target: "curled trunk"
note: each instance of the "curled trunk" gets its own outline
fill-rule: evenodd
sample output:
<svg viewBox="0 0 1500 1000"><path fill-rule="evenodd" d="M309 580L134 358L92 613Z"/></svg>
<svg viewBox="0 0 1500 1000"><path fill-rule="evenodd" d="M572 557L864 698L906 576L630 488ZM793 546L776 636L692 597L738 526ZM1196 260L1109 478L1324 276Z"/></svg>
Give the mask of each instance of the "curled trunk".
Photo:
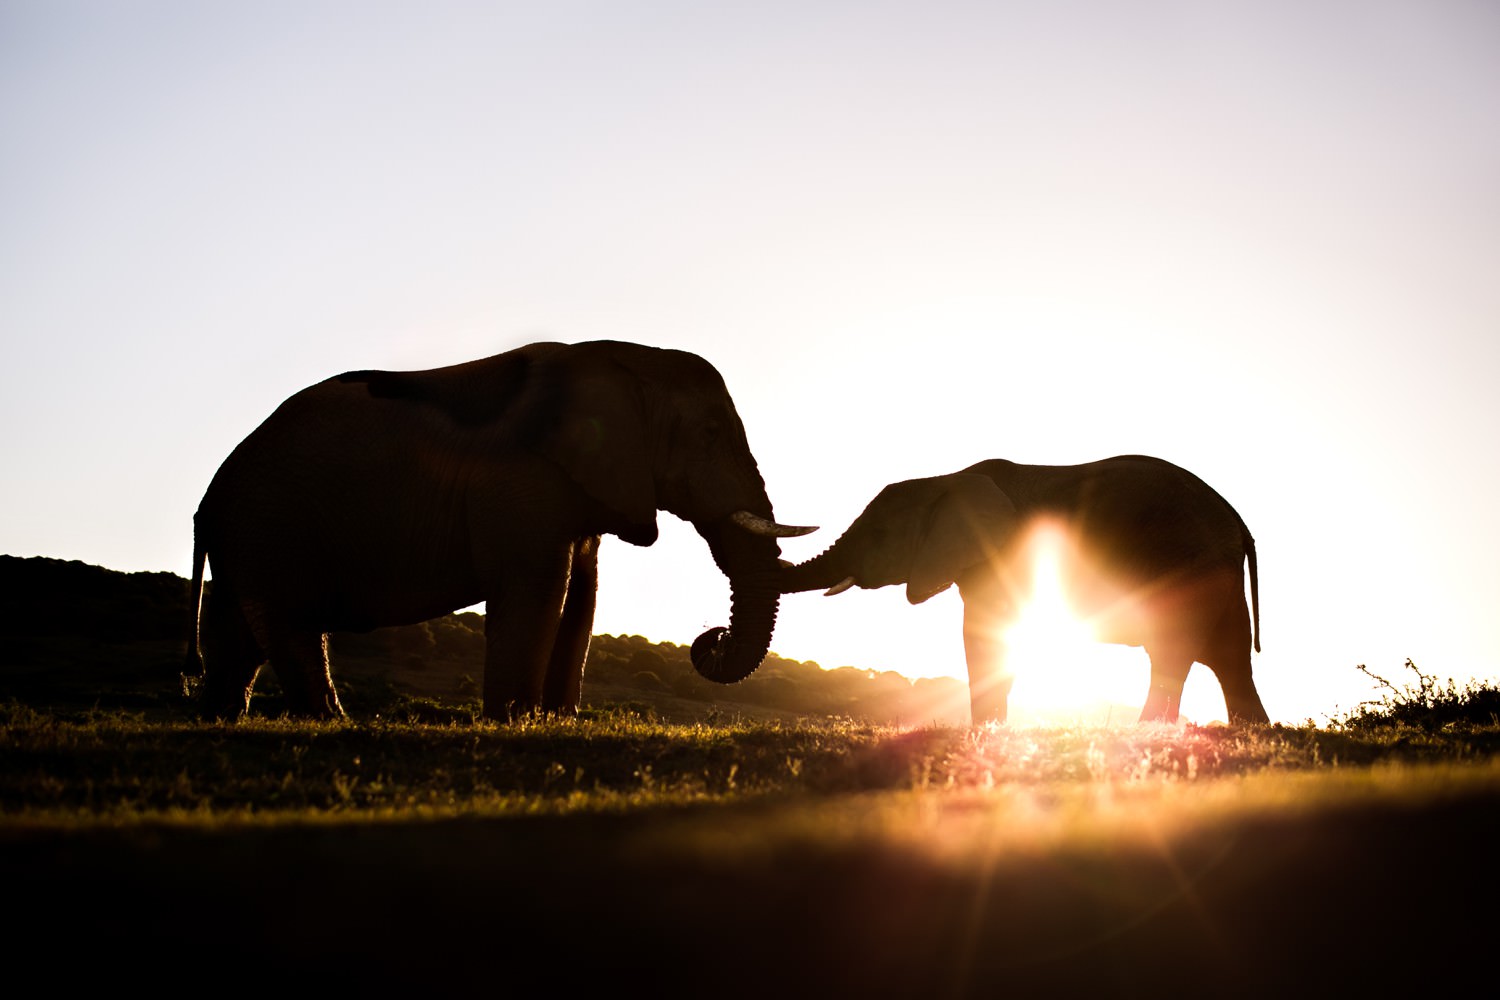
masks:
<svg viewBox="0 0 1500 1000"><path fill-rule="evenodd" d="M693 642L690 653L694 667L704 678L729 685L744 680L759 666L768 652L778 609L780 592L777 575L779 548L773 537L753 534L726 517L710 525L699 525L699 531L708 542L716 563L731 581L732 601L729 626L708 629Z"/></svg>
<svg viewBox="0 0 1500 1000"><path fill-rule="evenodd" d="M725 684L736 683L746 678L756 670L768 652L779 603L779 594L771 578L766 577L758 584L735 584L729 626L707 629L692 643L690 654L695 670L706 679Z"/></svg>

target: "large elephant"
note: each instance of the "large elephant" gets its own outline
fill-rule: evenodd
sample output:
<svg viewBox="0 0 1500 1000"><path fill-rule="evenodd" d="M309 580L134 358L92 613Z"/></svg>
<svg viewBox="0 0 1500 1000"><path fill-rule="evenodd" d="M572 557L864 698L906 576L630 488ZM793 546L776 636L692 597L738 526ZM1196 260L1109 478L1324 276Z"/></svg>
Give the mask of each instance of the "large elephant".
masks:
<svg viewBox="0 0 1500 1000"><path fill-rule="evenodd" d="M1235 509L1198 477L1164 460L1141 456L1122 456L1075 466L1024 465L1004 460L982 461L957 473L896 483L883 489L831 548L802 564L783 568L781 588L786 593L826 588L830 596L853 586L872 589L905 582L909 601L918 605L956 582L964 604L963 628L973 722L1004 721L1013 678L1005 665L1004 632L1022 606L1032 579L1031 530L1048 523L1061 533L1059 578L1075 614L1088 621L1101 641L1144 647L1150 658L1151 682L1140 720L1176 721L1185 680L1194 661L1208 665L1218 677L1231 721L1265 722L1269 720L1252 679L1251 647L1260 650L1256 551L1253 538ZM1244 597L1244 567L1248 561L1251 606Z"/></svg>
<svg viewBox="0 0 1500 1000"><path fill-rule="evenodd" d="M490 718L577 711L595 607L598 547L606 532L645 547L656 540L658 509L692 522L732 586L730 627L709 630L693 646L694 665L705 677L730 684L752 673L767 652L778 606L778 537L815 530L778 525L739 417L719 372L695 354L603 340L581 344L536 343L482 360L425 371L353 371L327 379L292 395L234 450L215 474L196 514L192 588L193 633L186 670L203 676L204 708L215 717L237 717L246 711L259 666L268 659L294 714L325 718L344 715L328 667L326 634L418 622L483 601L487 607L483 713ZM204 605L205 556L214 584Z"/></svg>

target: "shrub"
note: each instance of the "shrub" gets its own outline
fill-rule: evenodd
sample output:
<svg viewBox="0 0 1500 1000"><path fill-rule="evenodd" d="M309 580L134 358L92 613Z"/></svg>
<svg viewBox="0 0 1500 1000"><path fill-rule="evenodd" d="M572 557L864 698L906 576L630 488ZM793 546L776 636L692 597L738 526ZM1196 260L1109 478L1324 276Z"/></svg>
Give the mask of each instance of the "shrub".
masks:
<svg viewBox="0 0 1500 1000"><path fill-rule="evenodd" d="M1374 680L1382 691L1380 699L1364 702L1344 718L1334 720L1337 725L1347 729L1365 730L1385 726L1406 726L1428 730L1462 726L1468 727L1500 725L1500 690L1490 684L1470 681L1461 688L1451 677L1445 683L1422 672L1409 657L1403 665L1417 677L1416 683L1398 686L1361 664L1356 668Z"/></svg>

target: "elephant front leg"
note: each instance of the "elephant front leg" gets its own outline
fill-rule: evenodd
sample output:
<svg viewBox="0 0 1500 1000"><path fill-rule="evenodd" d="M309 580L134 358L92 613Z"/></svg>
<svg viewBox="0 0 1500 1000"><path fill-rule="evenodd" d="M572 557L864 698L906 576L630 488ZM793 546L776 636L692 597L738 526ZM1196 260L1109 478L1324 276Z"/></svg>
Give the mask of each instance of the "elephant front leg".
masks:
<svg viewBox="0 0 1500 1000"><path fill-rule="evenodd" d="M1179 715L1182 692L1193 661L1191 656L1173 650L1147 647L1151 665L1151 684L1138 722L1176 722Z"/></svg>
<svg viewBox="0 0 1500 1000"><path fill-rule="evenodd" d="M1008 699L1014 680L1007 666L1004 633L1006 622L986 600L965 595L963 634L969 681L972 723L977 726L988 722L1005 723L1008 713Z"/></svg>
<svg viewBox="0 0 1500 1000"><path fill-rule="evenodd" d="M542 707L548 713L575 715L580 707L584 665L591 638L597 594L599 536L592 536L574 543L566 597L545 680Z"/></svg>
<svg viewBox="0 0 1500 1000"><path fill-rule="evenodd" d="M486 601L486 649L482 713L485 718L512 721L534 713L543 708L546 678L563 616L568 587L566 559L556 571L539 580L534 576L524 582L511 582L501 586Z"/></svg>

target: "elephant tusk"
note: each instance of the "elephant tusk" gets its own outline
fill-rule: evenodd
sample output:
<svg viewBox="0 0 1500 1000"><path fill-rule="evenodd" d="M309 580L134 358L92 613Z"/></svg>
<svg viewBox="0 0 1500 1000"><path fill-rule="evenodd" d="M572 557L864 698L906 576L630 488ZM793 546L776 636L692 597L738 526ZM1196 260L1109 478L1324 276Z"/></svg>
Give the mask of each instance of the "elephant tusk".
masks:
<svg viewBox="0 0 1500 1000"><path fill-rule="evenodd" d="M731 514L729 519L737 525L754 534L773 537L790 537L804 535L817 530L817 526L794 526L782 525L744 510Z"/></svg>
<svg viewBox="0 0 1500 1000"><path fill-rule="evenodd" d="M826 591L824 596L835 596L851 588L855 584L855 580L853 576L849 576L844 579Z"/></svg>

